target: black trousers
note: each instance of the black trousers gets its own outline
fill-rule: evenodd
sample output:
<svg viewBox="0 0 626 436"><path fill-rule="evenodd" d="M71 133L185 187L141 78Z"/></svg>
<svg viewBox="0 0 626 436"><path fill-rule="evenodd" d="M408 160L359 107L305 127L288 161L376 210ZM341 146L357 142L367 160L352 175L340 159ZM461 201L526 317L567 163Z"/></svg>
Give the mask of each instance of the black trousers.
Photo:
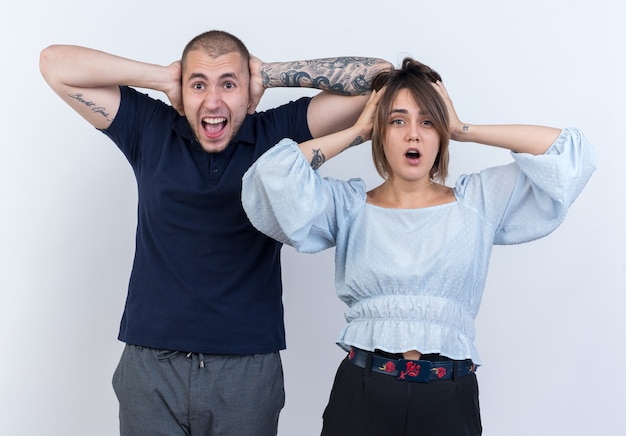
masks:
<svg viewBox="0 0 626 436"><path fill-rule="evenodd" d="M369 436L480 436L482 431L476 374L472 374L452 380L437 380L426 383L401 381L392 376L377 373L356 366L346 358L341 364L337 372L328 404L323 415L323 423L322 436Z"/></svg>

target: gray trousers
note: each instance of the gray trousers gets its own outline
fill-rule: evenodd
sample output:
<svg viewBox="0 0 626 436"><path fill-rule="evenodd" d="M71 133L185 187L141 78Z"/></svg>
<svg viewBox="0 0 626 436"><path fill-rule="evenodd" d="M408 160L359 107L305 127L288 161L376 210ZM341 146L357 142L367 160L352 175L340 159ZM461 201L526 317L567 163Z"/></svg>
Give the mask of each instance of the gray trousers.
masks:
<svg viewBox="0 0 626 436"><path fill-rule="evenodd" d="M279 353L255 355L203 355L126 345L113 378L113 386L120 405L120 434L124 436L151 435L236 436L276 436L279 414L284 405L285 397L282 365Z"/></svg>

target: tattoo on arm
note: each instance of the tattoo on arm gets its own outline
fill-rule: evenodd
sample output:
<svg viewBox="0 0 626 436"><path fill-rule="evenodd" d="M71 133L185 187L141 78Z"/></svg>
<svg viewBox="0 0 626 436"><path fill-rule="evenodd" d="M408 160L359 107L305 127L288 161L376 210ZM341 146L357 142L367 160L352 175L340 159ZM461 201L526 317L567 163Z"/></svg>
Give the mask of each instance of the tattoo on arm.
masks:
<svg viewBox="0 0 626 436"><path fill-rule="evenodd" d="M311 166L315 171L325 163L326 159L325 155L321 152L321 149L312 149L313 157L311 161Z"/></svg>
<svg viewBox="0 0 626 436"><path fill-rule="evenodd" d="M370 91L373 78L382 70L387 67L387 63L376 58L358 57L338 57L299 61L266 64L262 74L264 87L303 87L319 89L342 95L360 95Z"/></svg>
<svg viewBox="0 0 626 436"><path fill-rule="evenodd" d="M312 149L313 156L311 160L311 166L315 171L322 166L326 161L326 157L320 149ZM358 145L364 142L362 136L358 136L349 144L348 148Z"/></svg>
<svg viewBox="0 0 626 436"><path fill-rule="evenodd" d="M84 99L82 93L77 93L75 94L68 94L69 97L90 108L92 111L101 115L108 121L112 121L109 118L109 114L104 107L98 106L94 102Z"/></svg>
<svg viewBox="0 0 626 436"><path fill-rule="evenodd" d="M362 137L361 136L357 136L349 146L349 148L363 143L364 141Z"/></svg>
<svg viewBox="0 0 626 436"><path fill-rule="evenodd" d="M463 125L462 131L463 130L465 132L467 132L469 130L469 126L467 125Z"/></svg>

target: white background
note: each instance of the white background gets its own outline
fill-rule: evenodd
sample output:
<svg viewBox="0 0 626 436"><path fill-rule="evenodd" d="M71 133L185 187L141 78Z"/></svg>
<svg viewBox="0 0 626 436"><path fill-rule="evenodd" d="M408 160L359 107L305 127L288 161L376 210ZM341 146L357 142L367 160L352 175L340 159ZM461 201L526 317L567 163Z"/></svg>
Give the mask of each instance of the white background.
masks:
<svg viewBox="0 0 626 436"><path fill-rule="evenodd" d="M525 123L580 127L598 150L598 169L561 227L547 238L527 245L495 248L482 309L477 321L478 346L485 365L478 371L485 436L625 434L623 414L626 403L625 338L626 243L624 201L626 62L624 53L626 6L616 0L527 0L515 3L494 0L402 1L329 1L305 2L221 1L18 1L0 5L0 82L2 86L0 170L0 435L112 435L117 433L117 403L109 382L123 346L116 340L134 248L136 192L131 169L115 145L76 115L46 86L38 71L39 51L51 43L69 43L90 46L127 57L165 65L178 58L187 40L208 29L223 29L238 35L255 55L270 62L344 55L376 56L398 63L409 54L440 71L463 121L471 123ZM285 247L283 255L288 350L283 353L287 395L279 435L317 435L336 368L343 354L334 343L343 325L343 307L333 293L333 251L307 256ZM511 160L508 154L472 144L452 143L450 184L462 173ZM326 174L341 178L362 176L372 188L378 183L367 145L347 152L322 168ZM260 108L265 109L307 93L303 90L268 90Z"/></svg>

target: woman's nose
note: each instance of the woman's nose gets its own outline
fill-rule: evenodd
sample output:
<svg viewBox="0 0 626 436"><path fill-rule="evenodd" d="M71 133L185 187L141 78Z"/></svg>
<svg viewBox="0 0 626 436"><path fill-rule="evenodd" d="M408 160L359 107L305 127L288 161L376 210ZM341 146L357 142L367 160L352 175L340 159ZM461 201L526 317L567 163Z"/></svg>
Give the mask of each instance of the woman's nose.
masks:
<svg viewBox="0 0 626 436"><path fill-rule="evenodd" d="M416 125L411 125L408 130L407 133L407 139L409 142L414 141L419 142L420 140L419 130Z"/></svg>

